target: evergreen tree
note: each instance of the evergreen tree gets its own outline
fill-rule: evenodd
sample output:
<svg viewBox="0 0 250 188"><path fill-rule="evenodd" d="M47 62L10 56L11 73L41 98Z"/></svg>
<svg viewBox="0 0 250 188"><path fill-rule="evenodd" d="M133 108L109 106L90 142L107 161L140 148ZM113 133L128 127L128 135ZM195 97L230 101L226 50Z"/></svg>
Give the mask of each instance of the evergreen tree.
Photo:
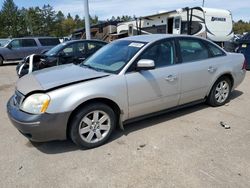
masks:
<svg viewBox="0 0 250 188"><path fill-rule="evenodd" d="M18 36L19 18L18 8L15 4L13 0L5 0L3 3L2 11L1 11L2 29L2 36L5 37L16 37Z"/></svg>
<svg viewBox="0 0 250 188"><path fill-rule="evenodd" d="M42 17L43 26L42 24L43 32L43 34L46 35L46 36L51 34L52 33L53 33L55 19L56 17L55 11L52 9L54 8L49 5L44 5L41 11Z"/></svg>

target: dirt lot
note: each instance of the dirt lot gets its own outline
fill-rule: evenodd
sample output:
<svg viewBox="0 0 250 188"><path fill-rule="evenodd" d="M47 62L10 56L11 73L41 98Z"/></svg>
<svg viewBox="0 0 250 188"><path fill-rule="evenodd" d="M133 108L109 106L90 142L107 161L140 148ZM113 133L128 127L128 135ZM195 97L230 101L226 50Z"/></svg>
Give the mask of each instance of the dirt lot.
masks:
<svg viewBox="0 0 250 188"><path fill-rule="evenodd" d="M135 123L126 126L124 132L117 130L108 144L95 149L87 150L80 150L69 141L62 141L32 144L16 130L8 120L6 112L6 102L13 93L16 79L15 66L7 65L0 68L0 140L0 188L14 187L108 187L200 187L250 187L250 72L248 72L242 85L233 92L230 103L218 108L213 108L203 104ZM221 120L231 126L231 129L224 129L220 124Z"/></svg>

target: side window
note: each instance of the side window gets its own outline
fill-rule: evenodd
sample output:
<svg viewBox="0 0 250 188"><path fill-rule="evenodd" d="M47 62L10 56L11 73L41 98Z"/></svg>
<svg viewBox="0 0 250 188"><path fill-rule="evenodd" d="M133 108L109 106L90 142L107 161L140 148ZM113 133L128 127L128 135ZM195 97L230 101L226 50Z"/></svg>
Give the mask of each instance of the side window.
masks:
<svg viewBox="0 0 250 188"><path fill-rule="evenodd" d="M34 39L22 39L22 47L36 47L37 45Z"/></svg>
<svg viewBox="0 0 250 188"><path fill-rule="evenodd" d="M74 44L72 44L68 46L62 50L64 52L65 56L73 56L74 54Z"/></svg>
<svg viewBox="0 0 250 188"><path fill-rule="evenodd" d="M191 28L191 35L193 35L199 32L200 30L201 32L202 26L198 21L192 21ZM188 32L188 22L186 21L182 21L181 24L181 34L187 34Z"/></svg>
<svg viewBox="0 0 250 188"><path fill-rule="evenodd" d="M208 50L200 40L196 39L180 39L179 42L182 59L182 62L186 62L195 61L201 60L209 58L209 54Z"/></svg>
<svg viewBox="0 0 250 188"><path fill-rule="evenodd" d="M222 56L226 54L220 49L216 46L212 44L208 43L207 43L212 55L212 57Z"/></svg>
<svg viewBox="0 0 250 188"><path fill-rule="evenodd" d="M44 46L57 46L55 45L60 44L60 42L58 38L40 38L38 39L41 45Z"/></svg>
<svg viewBox="0 0 250 188"><path fill-rule="evenodd" d="M174 42L172 41L163 41L154 45L149 48L141 55L139 59L149 59L154 60L155 64L155 67L162 67L174 64Z"/></svg>
<svg viewBox="0 0 250 188"><path fill-rule="evenodd" d="M105 45L101 43L95 43L91 42L89 43L88 44L88 50L92 50L95 49L96 51Z"/></svg>
<svg viewBox="0 0 250 188"><path fill-rule="evenodd" d="M95 42L89 42L87 45L88 51L88 55L92 55L94 53L102 47L104 46L104 44Z"/></svg>
<svg viewBox="0 0 250 188"><path fill-rule="evenodd" d="M14 40L10 43L13 49L14 48L20 48L21 46L21 40L15 39L17 40Z"/></svg>
<svg viewBox="0 0 250 188"><path fill-rule="evenodd" d="M78 56L82 56L86 54L86 50L85 45L87 43L82 42L74 44L76 45L76 55Z"/></svg>

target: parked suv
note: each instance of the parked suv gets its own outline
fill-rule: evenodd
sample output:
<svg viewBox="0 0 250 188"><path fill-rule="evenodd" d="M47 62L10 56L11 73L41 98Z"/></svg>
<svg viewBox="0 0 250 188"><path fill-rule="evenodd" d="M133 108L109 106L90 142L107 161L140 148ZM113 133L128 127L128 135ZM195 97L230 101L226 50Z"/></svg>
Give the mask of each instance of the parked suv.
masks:
<svg viewBox="0 0 250 188"><path fill-rule="evenodd" d="M60 43L59 39L58 38L50 37L32 37L28 38L15 38L10 40L5 46L1 47L0 48L0 67L4 62L9 61L16 61L21 60L25 57L32 54L40 54L43 52L47 51L54 46Z"/></svg>

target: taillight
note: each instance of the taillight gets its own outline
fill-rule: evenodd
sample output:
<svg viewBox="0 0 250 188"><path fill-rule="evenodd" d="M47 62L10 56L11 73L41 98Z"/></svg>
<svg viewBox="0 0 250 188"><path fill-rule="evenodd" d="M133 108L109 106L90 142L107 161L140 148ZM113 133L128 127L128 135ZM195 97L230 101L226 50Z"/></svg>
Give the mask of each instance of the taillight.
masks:
<svg viewBox="0 0 250 188"><path fill-rule="evenodd" d="M247 66L247 63L245 58L242 68L242 70L246 70Z"/></svg>

